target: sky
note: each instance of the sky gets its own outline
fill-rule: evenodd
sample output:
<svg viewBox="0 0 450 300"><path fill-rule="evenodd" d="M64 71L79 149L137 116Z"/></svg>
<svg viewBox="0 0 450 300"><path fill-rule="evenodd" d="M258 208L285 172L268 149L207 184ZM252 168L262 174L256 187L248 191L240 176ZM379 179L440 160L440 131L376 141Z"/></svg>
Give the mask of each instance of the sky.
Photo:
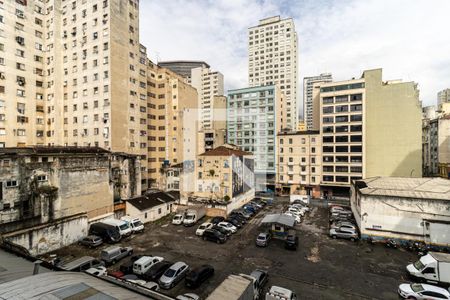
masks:
<svg viewBox="0 0 450 300"><path fill-rule="evenodd" d="M151 61L181 60L202 60L210 64L211 68L224 74L225 90L248 86L248 61L247 48L248 28L257 25L260 19L276 15L286 18L291 16L294 20L299 42L299 65L298 106L302 106L303 98L302 78L328 72L333 73L333 80L345 80L360 76L365 69L383 68L383 80L401 79L405 81L413 81L419 84L420 98L424 105L435 105L438 91L450 87L450 4L450 0L231 0L140 0L140 35L141 43L147 47Z"/></svg>

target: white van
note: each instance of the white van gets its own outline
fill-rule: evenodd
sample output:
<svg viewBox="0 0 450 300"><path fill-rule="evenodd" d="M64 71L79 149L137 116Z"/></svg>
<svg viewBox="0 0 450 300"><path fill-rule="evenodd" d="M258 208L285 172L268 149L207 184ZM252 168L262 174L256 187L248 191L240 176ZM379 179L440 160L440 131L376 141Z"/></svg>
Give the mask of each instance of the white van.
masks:
<svg viewBox="0 0 450 300"><path fill-rule="evenodd" d="M146 273L152 266L159 262L163 261L164 259L163 257L151 256L144 256L137 260L133 263L133 273L137 275L141 275Z"/></svg>
<svg viewBox="0 0 450 300"><path fill-rule="evenodd" d="M292 291L288 289L282 287L276 286L272 286L269 291L266 294L265 300L296 300L297 298L296 294Z"/></svg>
<svg viewBox="0 0 450 300"><path fill-rule="evenodd" d="M110 225L115 226L118 231L120 232L121 236L127 236L131 235L132 231L131 227L130 226L127 222L121 220L113 219L105 219L107 220L103 220L102 223Z"/></svg>
<svg viewBox="0 0 450 300"><path fill-rule="evenodd" d="M144 230L144 225L140 219L138 218L133 218L129 216L128 216L121 217L121 220L127 222L130 226L133 233L137 233L145 231Z"/></svg>

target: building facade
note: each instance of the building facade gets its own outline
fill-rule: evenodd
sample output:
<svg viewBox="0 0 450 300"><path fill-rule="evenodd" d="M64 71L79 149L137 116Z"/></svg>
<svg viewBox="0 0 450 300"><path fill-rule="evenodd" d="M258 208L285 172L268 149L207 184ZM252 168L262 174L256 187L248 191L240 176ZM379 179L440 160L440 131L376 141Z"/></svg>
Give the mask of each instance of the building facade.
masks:
<svg viewBox="0 0 450 300"><path fill-rule="evenodd" d="M114 217L116 205L124 200L141 194L140 161L138 156L121 153L113 153L98 147L21 147L0 149L0 232L5 239L9 239L34 253L41 253L57 249L75 242L87 234L88 223L96 220Z"/></svg>
<svg viewBox="0 0 450 300"><path fill-rule="evenodd" d="M424 118L422 130L423 134L422 141L423 176L439 176L445 178L450 178L450 114L446 115L444 114L432 119Z"/></svg>
<svg viewBox="0 0 450 300"><path fill-rule="evenodd" d="M211 120L211 125L206 128L204 127L199 129L198 140L198 153L202 153L206 151L211 150L226 143L226 132L227 100L227 96L214 96L212 101L214 109L210 111L213 115L213 118Z"/></svg>
<svg viewBox="0 0 450 300"><path fill-rule="evenodd" d="M196 89L189 85L184 78L167 69L156 65L148 61L147 77L148 97L148 128L147 132L148 144L148 170L149 186L164 189L161 179L164 172L163 168L176 164L181 163L186 159L187 153L191 153L194 161L197 151L197 147L195 137L186 136L187 131L197 133L197 122L191 122L196 116L197 101L198 97ZM190 110L193 110L191 116L186 118L190 114Z"/></svg>
<svg viewBox="0 0 450 300"><path fill-rule="evenodd" d="M146 141L140 131L145 130L146 102L146 63L143 59L139 42L139 1L102 0L67 2L51 0L45 1L29 0L31 1L4 1L0 3L3 19L0 49L0 146L9 147L32 145L85 146L100 147L113 151L117 151L146 156ZM143 169L147 165L143 156Z"/></svg>
<svg viewBox="0 0 450 300"><path fill-rule="evenodd" d="M183 77L188 79L189 83L191 79L191 73L192 69L199 68L205 68L209 69L210 65L203 61L193 61L181 60L179 61L168 61L158 62L158 66L168 69L177 74Z"/></svg>
<svg viewBox="0 0 450 300"><path fill-rule="evenodd" d="M445 89L439 92L438 93L438 105L445 103L450 103L450 87L449 89Z"/></svg>
<svg viewBox="0 0 450 300"><path fill-rule="evenodd" d="M390 177L373 177L352 182L351 207L360 232L363 239L370 238L377 240L384 241L389 238L401 241L423 241L429 245L446 247L450 247L450 239L448 235L450 228L450 214L448 208L450 196L450 181L442 178L412 178Z"/></svg>
<svg viewBox="0 0 450 300"><path fill-rule="evenodd" d="M322 174L322 184L325 195L336 194L347 194L351 181L376 176L393 176L422 177L421 117L422 111L416 84L412 82L390 81L382 81L382 69L364 71L360 79L328 83L321 85L320 92L321 105L320 114L320 128L322 136L322 151L323 155Z"/></svg>
<svg viewBox="0 0 450 300"><path fill-rule="evenodd" d="M298 76L298 42L294 22L292 18L282 19L278 16L260 20L258 25L248 29L248 60L249 82L249 87L255 87L267 85L278 85L285 96L284 103L282 108L285 113L281 128L296 129L298 118L298 112L297 108L298 102L297 88Z"/></svg>
<svg viewBox="0 0 450 300"><path fill-rule="evenodd" d="M317 76L304 77L303 82L303 117L306 124L307 130L319 130L320 126L320 96L319 98L320 90L320 84L323 83L332 82L332 73L323 73Z"/></svg>
<svg viewBox="0 0 450 300"><path fill-rule="evenodd" d="M320 198L320 187L322 168L322 145L320 131L308 131L294 132L290 131L288 132L280 132L277 137L279 145L277 155L278 164L277 171L276 189L279 193L291 195L295 192L305 191L307 195L310 195L316 198Z"/></svg>
<svg viewBox="0 0 450 300"><path fill-rule="evenodd" d="M261 184L269 183L273 187L275 182L277 143L276 133L280 131L283 118L281 108L283 101L283 95L280 89L276 86L271 86L267 85L258 87L246 88L228 91L227 126L227 137L228 143L237 145L242 150L254 153L255 161L254 166L258 184L256 188L262 188Z"/></svg>

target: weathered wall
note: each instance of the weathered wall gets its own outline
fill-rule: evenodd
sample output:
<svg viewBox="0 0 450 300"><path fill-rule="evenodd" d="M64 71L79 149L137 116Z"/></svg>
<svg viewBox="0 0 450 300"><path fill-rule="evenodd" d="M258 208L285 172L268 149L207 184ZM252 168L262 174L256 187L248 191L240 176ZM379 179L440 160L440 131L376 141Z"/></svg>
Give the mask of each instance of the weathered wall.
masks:
<svg viewBox="0 0 450 300"><path fill-rule="evenodd" d="M12 243L20 245L29 251L33 255L40 255L55 250L73 243L87 235L88 227L88 218L85 214L59 220L53 223L49 223L19 231L2 236Z"/></svg>
<svg viewBox="0 0 450 300"><path fill-rule="evenodd" d="M447 200L417 199L413 199L390 197L378 197L374 196L360 195L360 208L358 209L356 198L352 195L352 209L360 229L362 236L388 237L393 238L409 240L423 240L429 242L430 236L434 236L441 233L430 231L432 227L438 230L445 230L447 237L447 244L450 244L450 204ZM448 222L445 227L439 226L434 226L431 224Z"/></svg>

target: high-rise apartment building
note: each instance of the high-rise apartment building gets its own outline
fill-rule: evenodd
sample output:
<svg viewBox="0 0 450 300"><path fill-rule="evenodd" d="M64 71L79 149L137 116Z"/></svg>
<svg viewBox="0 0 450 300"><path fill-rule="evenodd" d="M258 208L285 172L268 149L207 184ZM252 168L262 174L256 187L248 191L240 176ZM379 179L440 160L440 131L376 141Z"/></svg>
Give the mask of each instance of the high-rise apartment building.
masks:
<svg viewBox="0 0 450 300"><path fill-rule="evenodd" d="M320 99L319 95L320 89L320 84L328 82L332 82L332 73L323 73L318 76L304 77L303 82L303 118L306 124L308 130L319 130L320 124L320 111L319 113L320 105Z"/></svg>
<svg viewBox="0 0 450 300"><path fill-rule="evenodd" d="M10 147L32 145L98 146L106 149L145 156L147 146L143 133L146 129L146 63L140 50L139 37L139 2L135 0L126 1L114 0L67 1L13 0L0 2L0 11L3 24L0 33L0 146Z"/></svg>
<svg viewBox="0 0 450 300"><path fill-rule="evenodd" d="M197 68L210 68L210 65L203 61L196 61L180 60L178 61L166 61L158 62L158 65L165 68L170 70L175 73L182 76L182 77L187 78L190 83L191 77L191 70Z"/></svg>
<svg viewBox="0 0 450 300"><path fill-rule="evenodd" d="M198 141L198 153L202 153L211 150L220 146L226 143L226 134L227 100L227 96L213 96L212 102L212 106L215 110L211 110L213 117L211 120L211 125L206 128L199 128L199 133L197 137Z"/></svg>
<svg viewBox="0 0 450 300"><path fill-rule="evenodd" d="M266 85L278 85L281 90L285 95L284 103L282 105L282 111L281 120L282 128L296 130L298 115L297 107L298 99L297 91L298 65L298 42L294 22L292 18L282 19L278 16L260 20L258 25L248 29L248 58L249 86L254 87Z"/></svg>
<svg viewBox="0 0 450 300"><path fill-rule="evenodd" d="M283 103L283 94L279 88L274 85L265 85L265 86L245 88L228 91L227 128L227 142L236 145L243 151L252 152L255 158L254 168L256 181L256 187L260 190L263 186L271 185L274 190L276 167L276 158L277 140L276 135L281 129L281 103Z"/></svg>
<svg viewBox="0 0 450 300"><path fill-rule="evenodd" d="M352 180L377 176L422 177L422 149L421 116L422 112L417 86L414 82L388 81L382 81L382 69L366 70L360 79L322 84L320 89L321 107L320 111L321 117L322 153L323 157L322 166L322 188L325 195L336 194L347 194Z"/></svg>
<svg viewBox="0 0 450 300"><path fill-rule="evenodd" d="M189 85L183 77L167 69L156 65L148 60L147 78L148 98L148 169L149 186L162 188L162 182L161 178L163 174L164 168L181 163L188 159L187 154L191 154L191 160L194 160L197 153L197 147L195 139L187 133L196 133L198 122L195 121L198 96L196 89Z"/></svg>
<svg viewBox="0 0 450 300"><path fill-rule="evenodd" d="M309 195L316 197L320 197L320 186L322 170L322 139L319 131L291 131L287 132L280 132L277 136L278 141L277 164L277 170L276 188L279 193L290 195L296 191L304 190Z"/></svg>
<svg viewBox="0 0 450 300"><path fill-rule="evenodd" d="M444 103L449 103L450 101L450 87L449 89L445 89L439 92L438 93L438 105Z"/></svg>

